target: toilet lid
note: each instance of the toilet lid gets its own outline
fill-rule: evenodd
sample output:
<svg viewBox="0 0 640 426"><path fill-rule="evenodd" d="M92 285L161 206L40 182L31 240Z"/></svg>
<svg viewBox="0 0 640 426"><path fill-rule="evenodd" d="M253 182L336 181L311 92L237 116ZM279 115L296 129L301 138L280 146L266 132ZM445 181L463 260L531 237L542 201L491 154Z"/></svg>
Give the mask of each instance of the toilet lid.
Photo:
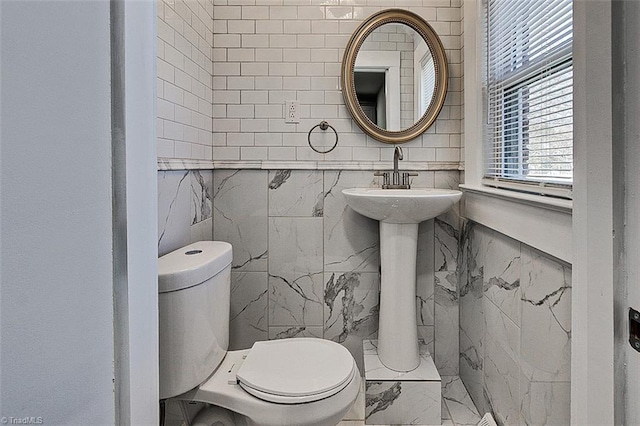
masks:
<svg viewBox="0 0 640 426"><path fill-rule="evenodd" d="M343 389L354 378L355 363L349 351L341 345L331 341L313 338L294 338L255 343L237 373L237 378L243 389L257 397L268 401L282 403L298 403L315 401L332 395Z"/></svg>

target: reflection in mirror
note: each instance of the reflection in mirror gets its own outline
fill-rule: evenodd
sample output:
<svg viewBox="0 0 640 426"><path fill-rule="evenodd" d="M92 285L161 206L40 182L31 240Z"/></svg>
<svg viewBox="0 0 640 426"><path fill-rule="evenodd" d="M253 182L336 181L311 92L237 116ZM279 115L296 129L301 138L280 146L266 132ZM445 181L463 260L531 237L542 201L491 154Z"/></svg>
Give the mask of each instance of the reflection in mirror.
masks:
<svg viewBox="0 0 640 426"><path fill-rule="evenodd" d="M371 122L380 128L390 130L400 130L400 119L401 115L400 100L401 72L400 68L401 60L400 52L392 51L360 51L357 57L354 72L354 82L357 98L360 106Z"/></svg>
<svg viewBox="0 0 640 426"><path fill-rule="evenodd" d="M416 47L414 54L414 84L416 97L415 108L416 113L414 117L416 121L421 118L427 110L432 101L435 92L436 76L434 61L433 56L424 42Z"/></svg>
<svg viewBox="0 0 640 426"><path fill-rule="evenodd" d="M396 131L409 128L422 117L429 105L433 96L435 81L435 70L431 53L422 37L410 26L400 23L388 23L378 27L367 36L357 54L354 70L354 80L356 95L363 112L371 122L381 129Z"/></svg>
<svg viewBox="0 0 640 426"><path fill-rule="evenodd" d="M393 121L387 117L386 76L386 71L360 69L356 68L354 79L358 101L367 118L379 127L386 129L391 129L395 127L392 123ZM391 124L387 128L387 123ZM394 110L391 107L389 111Z"/></svg>

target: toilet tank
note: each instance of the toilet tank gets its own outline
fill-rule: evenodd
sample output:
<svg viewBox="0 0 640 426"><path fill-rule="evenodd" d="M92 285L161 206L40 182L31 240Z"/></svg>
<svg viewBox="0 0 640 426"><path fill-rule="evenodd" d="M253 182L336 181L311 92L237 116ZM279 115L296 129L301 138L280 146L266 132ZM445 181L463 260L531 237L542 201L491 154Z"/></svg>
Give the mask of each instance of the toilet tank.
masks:
<svg viewBox="0 0 640 426"><path fill-rule="evenodd" d="M161 399L177 396L197 386L207 379L222 361L228 348L229 337L230 287L230 273L232 257L232 248L229 243L216 241L200 241L167 254L158 259L159 313L159 357L160 395Z"/></svg>

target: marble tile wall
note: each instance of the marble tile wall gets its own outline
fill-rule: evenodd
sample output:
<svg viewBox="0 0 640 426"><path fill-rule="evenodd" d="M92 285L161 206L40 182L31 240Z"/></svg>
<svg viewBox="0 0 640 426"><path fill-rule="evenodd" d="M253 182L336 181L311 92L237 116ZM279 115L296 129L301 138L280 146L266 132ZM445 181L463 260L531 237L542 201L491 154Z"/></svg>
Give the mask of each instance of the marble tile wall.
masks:
<svg viewBox="0 0 640 426"><path fill-rule="evenodd" d="M498 423L503 425L522 424L570 424L571 297L571 267L519 242L480 225L469 221L464 224L460 238L459 274L460 318L459 362L460 376L481 413L492 412Z"/></svg>
<svg viewBox="0 0 640 426"><path fill-rule="evenodd" d="M378 325L379 275L379 245L378 222L364 217L348 208L341 189L359 186L380 186L378 178L368 171L275 170L159 171L159 229L158 254L162 255L195 241L212 239L230 242L233 246L230 333L231 349L244 349L261 340L308 336L330 339L344 344L354 355L362 368L362 340L376 338ZM426 342L440 373L446 375L458 375L458 311L457 282L454 278L457 265L458 214L454 212L421 224L419 230L417 283L417 321L420 337ZM459 171L420 172L413 182L413 186L450 188L457 187Z"/></svg>
<svg viewBox="0 0 640 426"><path fill-rule="evenodd" d="M180 171L158 171L158 255L160 256L196 241L205 240L211 240L213 220L212 216L213 200L212 186L213 182L213 172L209 170L195 170L189 171L184 170Z"/></svg>
<svg viewBox="0 0 640 426"><path fill-rule="evenodd" d="M348 206L340 190L356 186L379 186L371 171L261 170L215 170L213 174L213 239L229 241L235 247L232 271L231 320L231 349L249 348L255 341L300 336L311 336L329 339L342 343L353 353L362 369L362 340L375 338L377 331L379 288L379 262L378 223L353 212ZM457 319L457 297L442 297L443 309L436 308L434 265L435 253L457 253L457 244L445 235L454 231L443 225L452 218L443 218L435 231L433 220L421 225L418 280L418 322L421 336L426 340L432 352L442 348L442 365L448 373L457 369L449 361L450 356L457 360L457 320L455 334L441 333L442 342L434 343L439 324L442 329L450 328L454 311ZM414 181L416 186L457 185L457 172L422 172ZM440 270L455 269L455 262L443 258ZM437 242L448 246L434 250L435 235L441 236Z"/></svg>

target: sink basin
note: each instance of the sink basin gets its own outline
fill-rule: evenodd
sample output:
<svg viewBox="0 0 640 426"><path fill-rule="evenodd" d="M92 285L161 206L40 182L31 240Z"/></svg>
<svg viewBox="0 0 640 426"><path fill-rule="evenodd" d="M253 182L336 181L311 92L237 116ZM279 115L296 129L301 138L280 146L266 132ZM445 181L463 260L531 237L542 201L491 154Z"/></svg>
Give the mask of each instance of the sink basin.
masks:
<svg viewBox="0 0 640 426"><path fill-rule="evenodd" d="M342 190L349 206L358 213L370 218L389 223L418 223L435 217L449 210L454 204L460 200L462 192L455 190L423 188L403 189L355 188Z"/></svg>

